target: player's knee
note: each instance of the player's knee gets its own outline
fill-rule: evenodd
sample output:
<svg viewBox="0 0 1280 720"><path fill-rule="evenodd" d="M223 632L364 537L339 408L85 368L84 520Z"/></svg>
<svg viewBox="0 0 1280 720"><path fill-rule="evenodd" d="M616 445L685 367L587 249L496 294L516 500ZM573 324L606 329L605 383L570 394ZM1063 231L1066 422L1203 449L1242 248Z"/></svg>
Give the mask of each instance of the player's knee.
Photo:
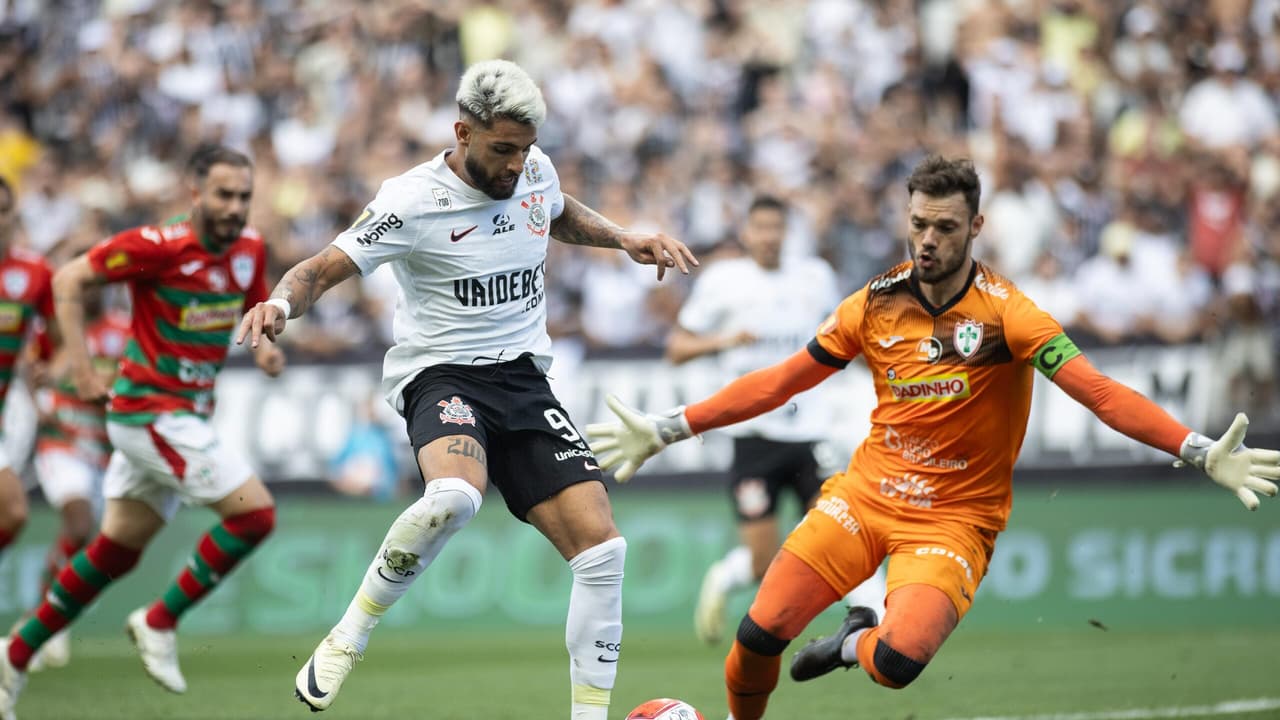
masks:
<svg viewBox="0 0 1280 720"><path fill-rule="evenodd" d="M907 656L880 639L877 643L873 656L874 672L870 673L877 683L890 688L897 689L904 688L916 679L926 667L926 663L919 662Z"/></svg>
<svg viewBox="0 0 1280 720"><path fill-rule="evenodd" d="M7 507L0 504L0 531L11 536L17 535L26 524L28 517L28 509L25 502L21 503L15 503Z"/></svg>
<svg viewBox="0 0 1280 720"><path fill-rule="evenodd" d="M272 532L275 526L276 516L274 505L231 516L223 522L227 530L238 537L255 543L259 542Z"/></svg>
<svg viewBox="0 0 1280 720"><path fill-rule="evenodd" d="M627 545L625 538L618 536L587 549L572 558L569 562L575 581L592 585L622 585Z"/></svg>
<svg viewBox="0 0 1280 720"><path fill-rule="evenodd" d="M482 502L482 497L477 489L461 478L453 477L435 478L427 483L422 502L415 503L412 509L415 523L428 532L453 532L459 529L474 517Z"/></svg>
<svg viewBox="0 0 1280 720"><path fill-rule="evenodd" d="M744 617L738 628L736 637L738 642L745 648L756 654L764 656L776 656L781 655L791 640L781 637L758 624L748 613Z"/></svg>
<svg viewBox="0 0 1280 720"><path fill-rule="evenodd" d="M92 522L87 523L83 523L68 524L62 533L66 540L69 544L77 547L81 547L86 544L92 536L95 528Z"/></svg>
<svg viewBox="0 0 1280 720"><path fill-rule="evenodd" d="M70 541L78 546L87 543L95 530L95 520L91 506L87 500L78 500L67 503L62 509L62 534Z"/></svg>

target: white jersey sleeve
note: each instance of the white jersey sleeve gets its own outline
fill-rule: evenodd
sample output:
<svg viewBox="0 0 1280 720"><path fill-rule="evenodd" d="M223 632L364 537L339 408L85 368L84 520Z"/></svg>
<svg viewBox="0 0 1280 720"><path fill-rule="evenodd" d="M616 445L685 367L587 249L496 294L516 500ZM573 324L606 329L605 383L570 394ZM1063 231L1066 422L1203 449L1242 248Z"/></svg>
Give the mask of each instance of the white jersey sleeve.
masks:
<svg viewBox="0 0 1280 720"><path fill-rule="evenodd" d="M332 244L349 256L363 275L367 276L381 264L404 258L412 252L431 224L430 218L422 209L421 192L414 189L402 176L385 180L374 199L362 212L348 229L339 234Z"/></svg>
<svg viewBox="0 0 1280 720"><path fill-rule="evenodd" d="M809 275L818 295L826 305L829 312L834 310L844 298L845 294L840 291L838 276L829 263L818 258L812 258L809 264ZM816 335L816 326L814 330Z"/></svg>
<svg viewBox="0 0 1280 720"><path fill-rule="evenodd" d="M722 291L724 273L722 264L716 264L708 268L697 277L691 292L678 314L677 321L680 327L696 335L704 335L720 329L724 326L732 309L733 296Z"/></svg>
<svg viewBox="0 0 1280 720"><path fill-rule="evenodd" d="M550 185L547 190L545 200L548 206L548 213L551 220L555 220L564 212L565 202L557 171L548 159L544 168L540 168L539 156L546 157L539 151L536 155L532 154L526 162L526 177L535 176L540 170L545 170L550 181Z"/></svg>

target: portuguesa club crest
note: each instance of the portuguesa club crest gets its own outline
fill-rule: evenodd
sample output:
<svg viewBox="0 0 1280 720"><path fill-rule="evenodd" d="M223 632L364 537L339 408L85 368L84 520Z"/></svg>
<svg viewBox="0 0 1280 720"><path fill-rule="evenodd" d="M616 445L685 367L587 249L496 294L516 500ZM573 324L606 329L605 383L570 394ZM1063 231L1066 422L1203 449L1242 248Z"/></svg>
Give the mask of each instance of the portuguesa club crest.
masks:
<svg viewBox="0 0 1280 720"><path fill-rule="evenodd" d="M975 354L980 347L983 337L983 324L970 319L966 319L956 324L954 332L953 341L956 352L964 358L969 358Z"/></svg>

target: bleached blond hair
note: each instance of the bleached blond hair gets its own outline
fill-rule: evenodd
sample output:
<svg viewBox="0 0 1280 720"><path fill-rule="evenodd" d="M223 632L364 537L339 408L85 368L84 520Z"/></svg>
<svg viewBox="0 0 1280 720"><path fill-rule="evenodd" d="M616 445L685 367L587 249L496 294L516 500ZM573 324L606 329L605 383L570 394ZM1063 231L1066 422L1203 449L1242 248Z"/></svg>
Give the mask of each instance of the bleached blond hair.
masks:
<svg viewBox="0 0 1280 720"><path fill-rule="evenodd" d="M546 119L546 106L541 91L529 75L517 64L504 60L489 60L474 64L467 69L462 78L455 98L462 112L472 115L487 127L496 118L506 118L520 123L538 126Z"/></svg>

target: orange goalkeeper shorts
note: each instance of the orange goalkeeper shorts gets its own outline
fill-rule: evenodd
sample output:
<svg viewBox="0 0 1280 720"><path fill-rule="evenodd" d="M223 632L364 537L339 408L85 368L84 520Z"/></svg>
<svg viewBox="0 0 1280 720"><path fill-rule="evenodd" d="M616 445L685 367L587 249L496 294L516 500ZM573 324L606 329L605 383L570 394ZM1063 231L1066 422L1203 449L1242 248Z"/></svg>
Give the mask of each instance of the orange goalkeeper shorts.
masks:
<svg viewBox="0 0 1280 720"><path fill-rule="evenodd" d="M961 618L967 613L978 586L987 571L997 532L923 508L892 505L867 489L872 486L866 479L840 473L824 482L819 499L782 546L808 564L842 596L872 575L888 556L887 593L905 585L923 584L938 588L950 598Z"/></svg>

